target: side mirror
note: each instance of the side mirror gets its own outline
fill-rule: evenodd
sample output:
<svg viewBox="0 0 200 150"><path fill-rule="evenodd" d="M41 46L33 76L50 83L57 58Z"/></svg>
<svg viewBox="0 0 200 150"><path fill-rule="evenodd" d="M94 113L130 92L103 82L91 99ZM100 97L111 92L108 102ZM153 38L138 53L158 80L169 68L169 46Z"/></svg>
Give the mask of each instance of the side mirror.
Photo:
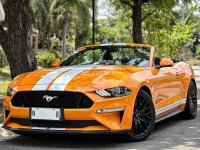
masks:
<svg viewBox="0 0 200 150"><path fill-rule="evenodd" d="M160 68L165 67L172 67L174 64L172 60L168 58L162 58L160 62Z"/></svg>
<svg viewBox="0 0 200 150"><path fill-rule="evenodd" d="M56 59L52 64L51 67L57 67L61 64L61 60L60 59Z"/></svg>

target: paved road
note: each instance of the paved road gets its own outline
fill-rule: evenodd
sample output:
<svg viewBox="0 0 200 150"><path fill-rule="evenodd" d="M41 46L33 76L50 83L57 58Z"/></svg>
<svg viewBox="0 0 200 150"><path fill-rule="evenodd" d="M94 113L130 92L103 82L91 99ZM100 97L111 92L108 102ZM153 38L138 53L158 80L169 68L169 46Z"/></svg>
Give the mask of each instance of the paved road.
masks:
<svg viewBox="0 0 200 150"><path fill-rule="evenodd" d="M182 120L175 117L168 119L157 124L152 134L146 141L140 142L126 142L121 135L72 135L74 136L68 135L63 136L56 135L52 135L29 137L22 137L5 131L0 128L0 150L9 150L18 149L22 150L35 149L33 150L42 149L95 149L131 149L154 150L167 149L174 150L172 149L187 150L200 150L200 98L198 101L198 114L196 119L192 120ZM197 74L197 80L199 89L200 87L200 67L195 68L195 74ZM200 88L199 90L199 96L200 94Z"/></svg>

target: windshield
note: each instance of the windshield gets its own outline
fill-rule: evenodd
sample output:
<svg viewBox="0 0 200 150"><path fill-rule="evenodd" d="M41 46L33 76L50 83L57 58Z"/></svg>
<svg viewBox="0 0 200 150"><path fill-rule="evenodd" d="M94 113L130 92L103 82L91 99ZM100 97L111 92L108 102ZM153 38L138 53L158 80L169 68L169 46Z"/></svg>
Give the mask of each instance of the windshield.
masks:
<svg viewBox="0 0 200 150"><path fill-rule="evenodd" d="M136 46L100 46L98 47L90 47L83 51L71 56L61 64L61 66L65 66L82 65L119 65L138 66L147 67L149 63L150 50L148 47Z"/></svg>

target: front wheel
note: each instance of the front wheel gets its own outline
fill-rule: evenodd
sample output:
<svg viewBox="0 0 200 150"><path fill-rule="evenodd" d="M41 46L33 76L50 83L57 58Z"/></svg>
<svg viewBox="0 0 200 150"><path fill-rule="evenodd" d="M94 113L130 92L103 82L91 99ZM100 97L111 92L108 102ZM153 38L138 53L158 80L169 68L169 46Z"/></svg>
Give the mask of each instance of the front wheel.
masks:
<svg viewBox="0 0 200 150"><path fill-rule="evenodd" d="M155 110L151 97L144 91L140 90L136 98L134 106L134 109L132 121L132 127L131 131L128 131L129 140L130 139L134 141L141 141L146 139L151 133L154 128L155 124Z"/></svg>

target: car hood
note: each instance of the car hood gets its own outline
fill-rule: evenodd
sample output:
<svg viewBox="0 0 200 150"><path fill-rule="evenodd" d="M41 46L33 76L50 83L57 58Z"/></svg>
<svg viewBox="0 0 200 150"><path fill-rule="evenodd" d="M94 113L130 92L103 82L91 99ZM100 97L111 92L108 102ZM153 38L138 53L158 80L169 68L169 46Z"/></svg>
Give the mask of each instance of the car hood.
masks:
<svg viewBox="0 0 200 150"><path fill-rule="evenodd" d="M95 88L104 88L104 86L109 87L114 87L120 85L121 82L132 74L139 71L143 70L145 69L141 67L119 66L110 66L106 65L104 66L77 66L67 67L53 68L37 70L33 72L23 74L15 78L10 84L14 86L31 85L33 90L44 90L48 89L53 90L64 90L68 85L81 86L87 86Z"/></svg>

